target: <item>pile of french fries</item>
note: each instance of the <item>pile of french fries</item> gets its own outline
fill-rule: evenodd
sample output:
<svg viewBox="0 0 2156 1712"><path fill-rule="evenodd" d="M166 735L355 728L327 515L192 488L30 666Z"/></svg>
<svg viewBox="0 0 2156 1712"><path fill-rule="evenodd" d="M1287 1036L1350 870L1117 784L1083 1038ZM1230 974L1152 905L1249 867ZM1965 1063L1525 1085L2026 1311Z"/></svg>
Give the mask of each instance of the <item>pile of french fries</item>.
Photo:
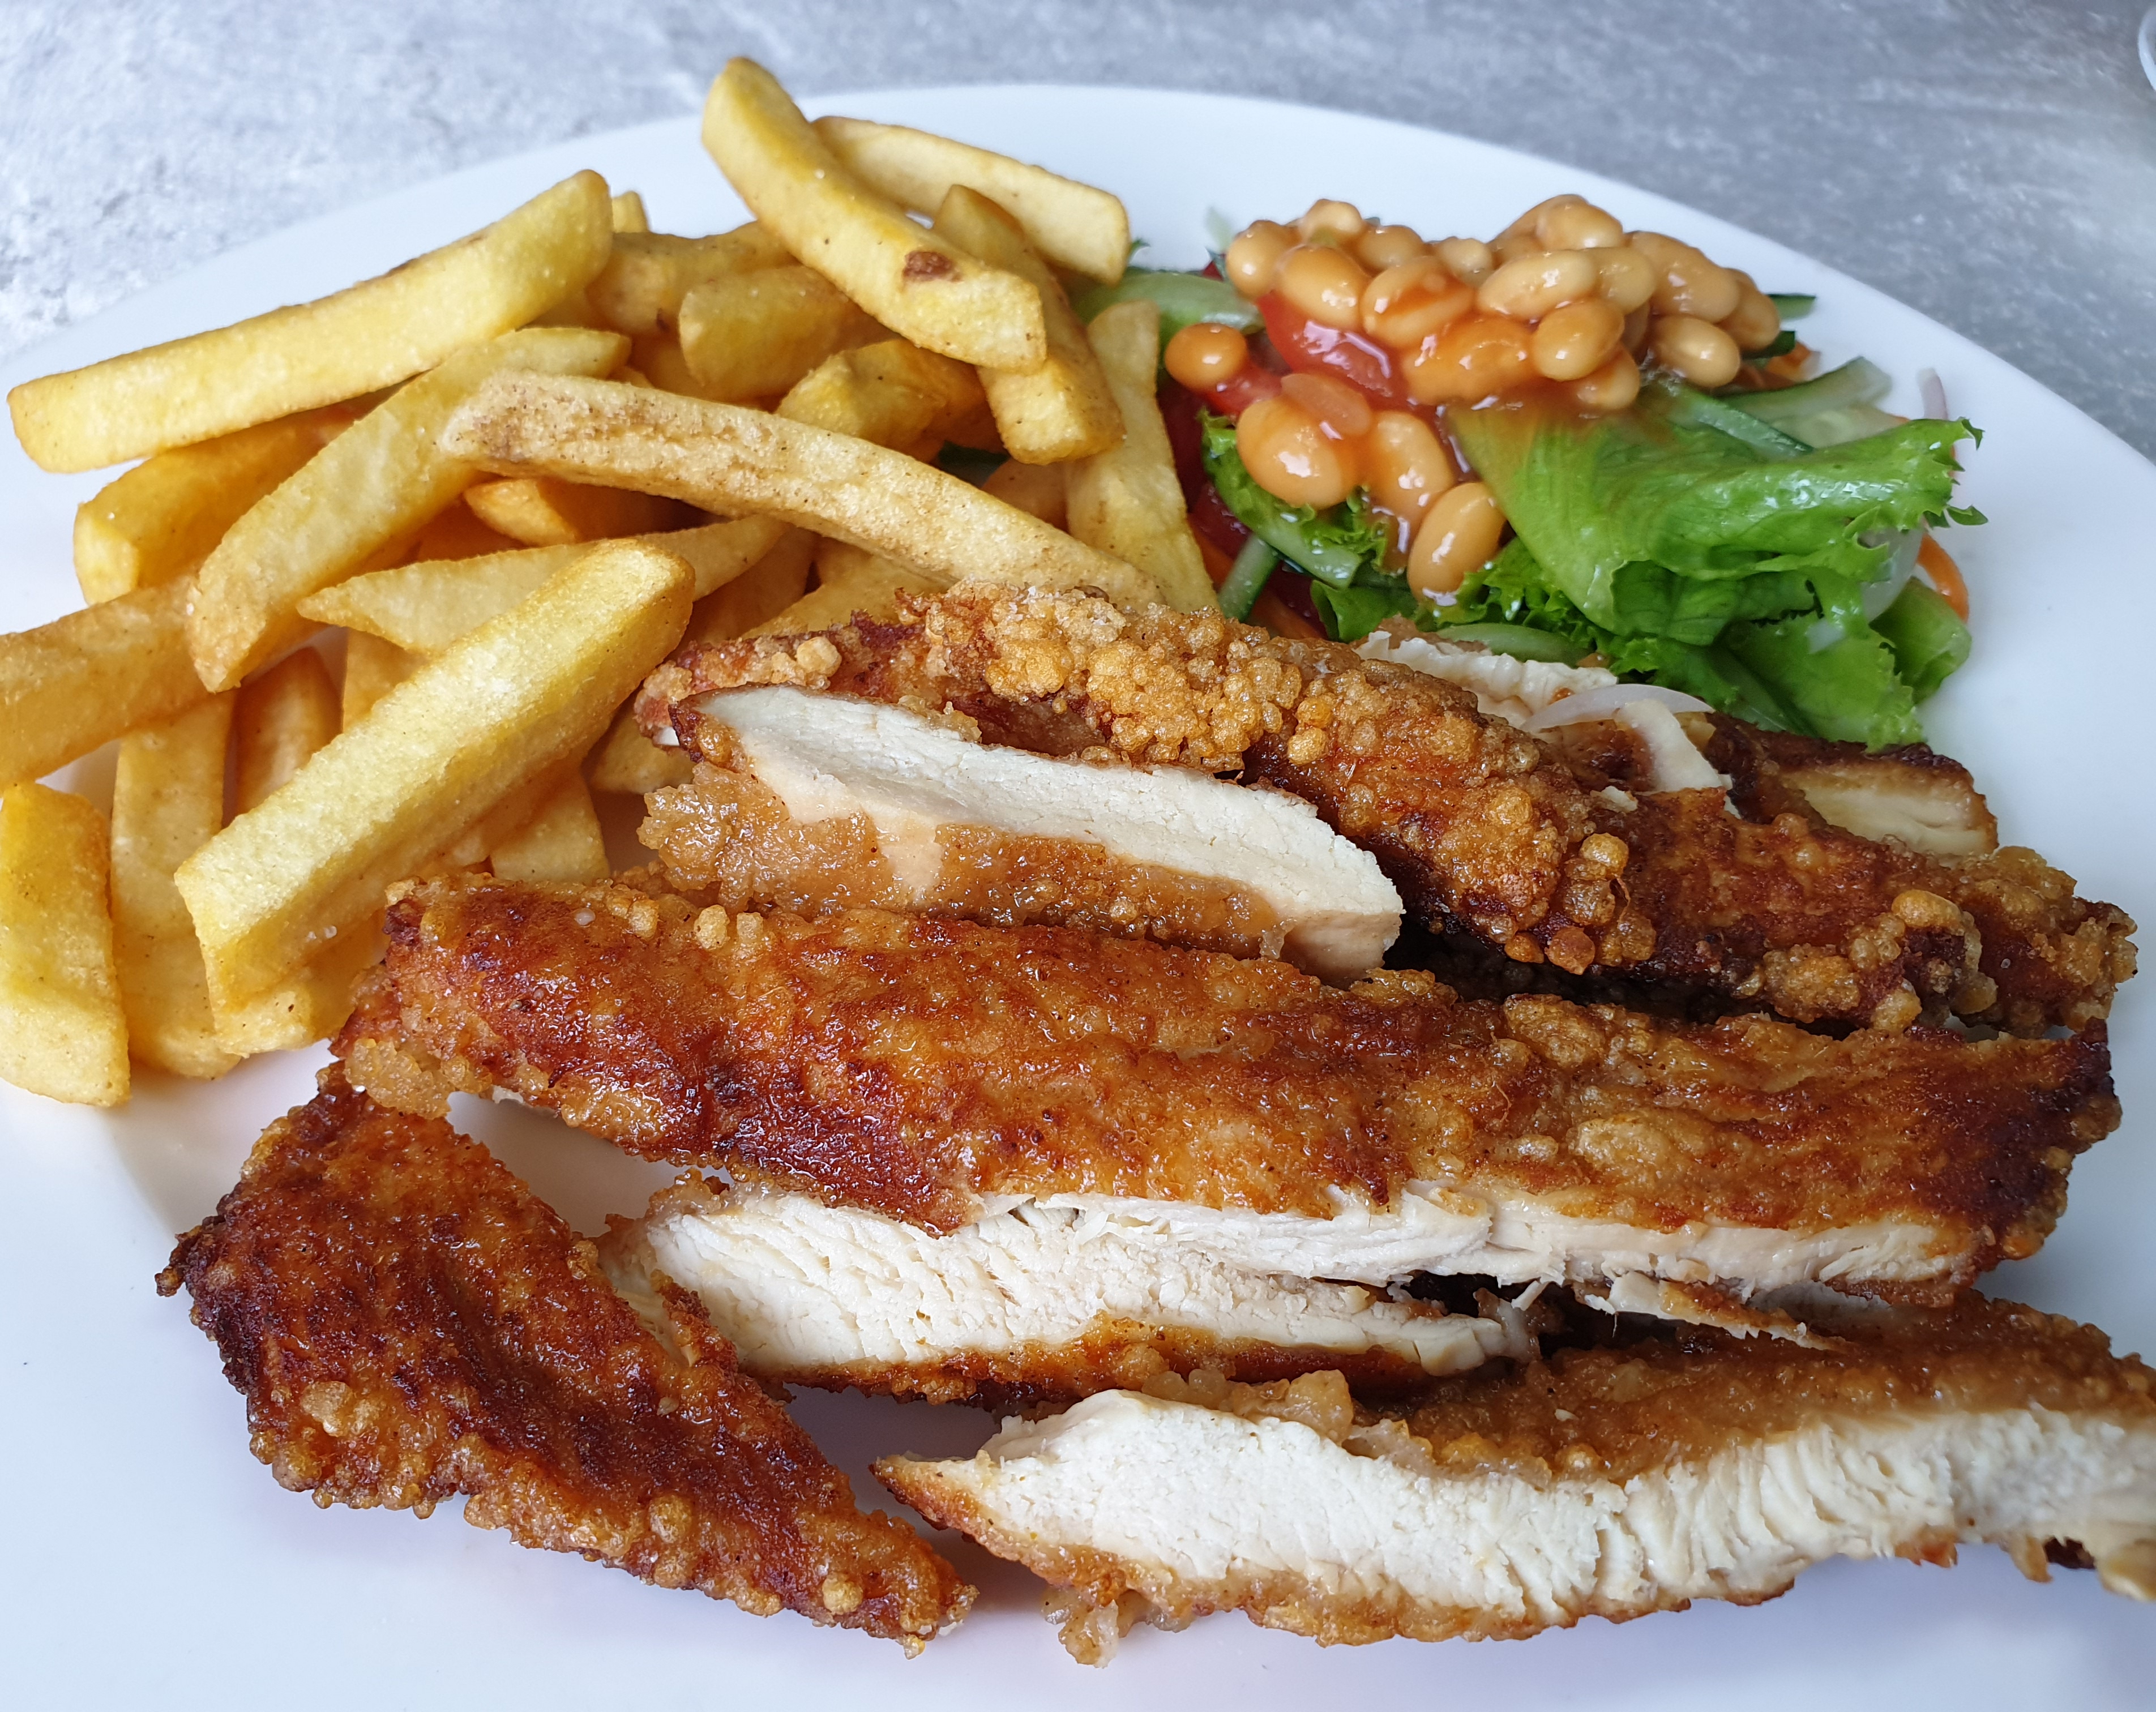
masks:
<svg viewBox="0 0 2156 1712"><path fill-rule="evenodd" d="M50 1098L108 1106L128 1097L131 1064L194 1079L334 1033L378 946L384 891L400 879L481 864L514 878L588 881L610 871L593 792L638 794L686 777L683 759L647 741L625 713L638 683L683 641L820 627L972 576L1023 586L1096 587L1129 606L1214 607L1214 586L1185 516L1153 391L1161 340L1154 305L1127 300L1081 324L1065 281L1115 282L1131 249L1127 216L1115 196L996 154L901 126L803 115L767 72L736 59L711 88L702 136L755 220L715 237L652 233L640 200L582 172L465 239L330 297L17 387L8 401L17 437L39 466L69 473L134 462L78 512L74 554L85 609L0 642L0 1078ZM112 811L38 781L116 741ZM978 485L937 462L951 446L970 449Z"/></svg>

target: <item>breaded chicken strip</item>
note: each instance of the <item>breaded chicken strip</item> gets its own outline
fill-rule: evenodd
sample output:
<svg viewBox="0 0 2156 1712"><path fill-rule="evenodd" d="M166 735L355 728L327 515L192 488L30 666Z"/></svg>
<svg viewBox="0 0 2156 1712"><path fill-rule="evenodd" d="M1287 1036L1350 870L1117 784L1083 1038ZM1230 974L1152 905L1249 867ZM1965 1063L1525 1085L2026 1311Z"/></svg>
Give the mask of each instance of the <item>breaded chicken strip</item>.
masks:
<svg viewBox="0 0 2156 1712"><path fill-rule="evenodd" d="M2089 1327L1973 1296L1945 1314L1876 1310L1830 1349L1802 1350L1696 1330L1440 1381L1419 1402L1358 1411L1342 1383L1312 1377L1267 1387L1156 1381L1151 1392L1104 1392L1046 1422L1012 1422L971 1461L882 1460L878 1476L924 1515L1031 1568L1061 1590L1065 1643L1084 1662L1101 1663L1135 1617L1180 1623L1223 1609L1328 1643L1526 1636L1594 1614L1619 1621L1711 1597L1754 1604L1786 1591L1801 1570L1830 1557L1895 1555L1950 1565L1959 1544L1999 1544L2032 1580L2048 1580L2047 1561L2096 1567L2110 1589L2144 1601L2156 1595L2156 1375Z"/></svg>
<svg viewBox="0 0 2156 1712"><path fill-rule="evenodd" d="M786 1609L899 1642L911 1653L964 1615L973 1591L910 1529L855 1507L848 1482L736 1361L685 1292L666 1293L667 1337L654 1337L604 1279L592 1249L489 1154L442 1123L385 1110L352 1089L333 1065L315 1099L270 1126L215 1214L180 1241L158 1289L188 1289L194 1320L219 1346L228 1377L247 1397L251 1447L284 1486L328 1502L430 1511L460 1494L473 1525L506 1527L523 1545L581 1553L666 1587L692 1587L762 1616Z"/></svg>
<svg viewBox="0 0 2156 1712"><path fill-rule="evenodd" d="M2027 1033L2100 1019L2133 966L2132 921L2114 908L2075 897L2071 881L2025 850L1945 862L1793 813L1757 823L1727 814L1718 790L1613 798L1575 777L1553 748L1478 708L1471 692L1334 643L1288 640L1218 617L1155 611L1136 618L1086 594L1024 592L969 585L908 607L896 623L862 622L817 634L693 645L650 678L638 705L647 731L670 730L693 748L706 697L749 685L792 685L970 721L983 741L1055 755L1188 766L1281 788L1311 802L1330 825L1373 853L1413 911L1439 931L1473 939L1518 961L1685 986L1803 1021L1903 1026L1941 1009Z"/></svg>
<svg viewBox="0 0 2156 1712"><path fill-rule="evenodd" d="M506 1090L648 1157L727 1167L948 1233L1020 1197L1131 1219L1266 1273L1382 1284L1424 1271L1491 1274L1505 1282L1654 1277L1750 1291L1814 1281L1915 1299L1943 1299L2000 1258L2034 1252L2061 1210L2069 1161L2117 1121L2103 1037L1973 1043L1928 1028L1834 1040L1760 1017L1693 1027L1544 997L1465 1002L1423 974L1387 974L1342 992L1286 966L1050 928L1010 930L861 910L814 920L706 909L625 887L543 887L460 877L408 889L388 911L388 953L336 1044L356 1083L401 1107L440 1110L449 1087Z"/></svg>

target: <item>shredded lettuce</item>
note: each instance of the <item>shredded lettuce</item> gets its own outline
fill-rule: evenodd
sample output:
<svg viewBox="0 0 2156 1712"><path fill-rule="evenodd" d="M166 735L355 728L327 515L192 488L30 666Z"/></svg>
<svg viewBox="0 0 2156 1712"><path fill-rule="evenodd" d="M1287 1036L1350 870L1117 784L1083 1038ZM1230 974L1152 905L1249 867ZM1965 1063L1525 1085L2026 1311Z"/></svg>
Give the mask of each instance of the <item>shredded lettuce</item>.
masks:
<svg viewBox="0 0 2156 1712"><path fill-rule="evenodd" d="M1203 320L1235 327L1248 333L1263 327L1260 312L1224 280L1199 274L1132 267L1113 285L1094 285L1078 293L1073 300L1073 310L1086 322L1111 305L1139 298L1150 299L1160 307L1162 345L1186 326Z"/></svg>

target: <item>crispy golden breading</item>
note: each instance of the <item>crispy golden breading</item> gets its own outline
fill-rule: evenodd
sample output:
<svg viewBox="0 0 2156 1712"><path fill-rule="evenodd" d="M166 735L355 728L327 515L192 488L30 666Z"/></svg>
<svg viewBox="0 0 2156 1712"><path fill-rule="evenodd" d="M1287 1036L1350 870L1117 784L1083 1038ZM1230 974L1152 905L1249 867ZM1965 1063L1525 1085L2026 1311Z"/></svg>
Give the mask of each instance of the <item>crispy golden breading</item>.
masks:
<svg viewBox="0 0 2156 1712"><path fill-rule="evenodd" d="M736 1361L685 1292L669 1296L673 1348L650 1335L603 1279L593 1251L487 1152L440 1122L388 1112L352 1090L333 1065L315 1099L270 1126L215 1215L180 1240L159 1292L190 1291L193 1318L223 1351L228 1378L247 1397L252 1448L286 1488L359 1507L431 1509L459 1494L475 1525L506 1527L522 1545L580 1552L666 1587L692 1587L766 1616L783 1608L919 1647L964 1613L973 1591L909 1529L856 1508L847 1481Z"/></svg>
<svg viewBox="0 0 2156 1712"><path fill-rule="evenodd" d="M1669 1232L1707 1224L1809 1233L1904 1221L1928 1232L1922 1279L1902 1275L1903 1294L1948 1291L2002 1257L2034 1252L2062 1208L2068 1162L2118 1120L2102 1029L2071 1040L1969 1042L1929 1028L1835 1040L1757 1016L1690 1027L1551 998L1460 1002L1424 974L1388 973L1342 992L1286 966L1043 927L1011 930L861 910L820 919L728 913L628 888L516 885L466 877L407 889L388 911L389 952L336 1045L359 1083L398 1105L439 1109L449 1087L507 1090L649 1157L742 1168L942 1231L973 1220L985 1196L1107 1195L1332 1219L1341 1193L1384 1208L1413 1181L1439 1181L1486 1198L1526 1197L1563 1216Z"/></svg>
<svg viewBox="0 0 2156 1712"><path fill-rule="evenodd" d="M883 1458L878 1476L937 1525L957 1528L1065 1589L1065 1644L1094 1663L1140 1612L1174 1625L1223 1609L1332 1644L1389 1638L1521 1638L1593 1614L1621 1621L1709 1597L1751 1604L1780 1594L1807 1566L1830 1556L1896 1555L1950 1565L1959 1543L1999 1543L2031 1579L2049 1580L2047 1561L2097 1566L2112 1590L2146 1600L2156 1588L2156 1375L2090 1327L1973 1295L1946 1312L1873 1311L1825 1350L1688 1330L1439 1380L1419 1397L1373 1411L1319 1375L1283 1387L1154 1381L1144 1398L1096 1397L1064 1422L1009 1430L970 1463ZM1076 1489L1111 1468L1125 1477L1088 1504Z"/></svg>
<svg viewBox="0 0 2156 1712"><path fill-rule="evenodd" d="M1620 808L1572 772L1553 747L1478 710L1469 692L1334 643L1289 640L1212 615L1127 614L1087 595L967 587L907 606L896 623L855 623L827 633L689 647L650 678L638 708L649 730L669 723L693 744L697 698L715 689L781 683L971 718L987 742L1232 773L1304 797L1340 832L1372 851L1414 910L1434 927L1563 971L1671 982L1769 1008L1794 1020L1898 1028L1942 1009L2026 1033L2099 1019L2133 967L2132 921L2112 906L2078 900L2069 879L2024 850L1944 862L1789 813L1758 823L1726 814L1720 792L1670 792Z"/></svg>

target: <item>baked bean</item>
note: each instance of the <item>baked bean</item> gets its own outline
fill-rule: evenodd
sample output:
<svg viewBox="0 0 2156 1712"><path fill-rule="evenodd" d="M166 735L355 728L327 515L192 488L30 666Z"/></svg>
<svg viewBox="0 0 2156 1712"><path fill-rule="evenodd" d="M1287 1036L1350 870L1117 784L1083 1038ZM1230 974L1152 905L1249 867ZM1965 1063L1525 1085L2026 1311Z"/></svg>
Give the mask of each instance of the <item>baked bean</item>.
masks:
<svg viewBox="0 0 2156 1712"><path fill-rule="evenodd" d="M1532 228L1537 238L1547 248L1553 250L1605 249L1623 245L1625 234L1620 222L1601 208L1582 200L1547 208L1538 214Z"/></svg>
<svg viewBox="0 0 2156 1712"><path fill-rule="evenodd" d="M1598 272L1598 292L1626 315L1650 303L1661 277L1658 270L1644 254L1627 244L1593 252Z"/></svg>
<svg viewBox="0 0 2156 1712"><path fill-rule="evenodd" d="M1474 307L1474 289L1454 279L1435 257L1427 256L1388 269L1373 278L1363 295L1361 305L1363 331L1394 350L1409 351Z"/></svg>
<svg viewBox="0 0 2156 1712"><path fill-rule="evenodd" d="M1360 330L1362 295L1369 283L1369 276L1351 256L1331 246L1306 243L1291 249L1281 260L1273 287L1290 305L1309 319L1335 328Z"/></svg>
<svg viewBox="0 0 2156 1712"><path fill-rule="evenodd" d="M1410 537L1433 502L1455 484L1457 475L1439 438L1426 421L1407 412L1385 411L1376 414L1364 444L1364 477L1374 503L1406 522Z"/></svg>
<svg viewBox="0 0 2156 1712"><path fill-rule="evenodd" d="M1651 300L1659 314L1690 315L1716 323L1736 310L1740 293L1735 277L1691 246L1663 234L1642 232L1630 235L1632 247L1645 253L1661 276Z"/></svg>
<svg viewBox="0 0 2156 1712"><path fill-rule="evenodd" d="M1434 501L1416 532L1407 573L1409 587L1425 597L1456 592L1468 573L1486 562L1497 549L1506 520L1490 489L1480 481L1456 484Z"/></svg>
<svg viewBox="0 0 2156 1712"><path fill-rule="evenodd" d="M1258 401L1245 408L1237 423L1237 450L1248 471L1260 487L1291 505L1327 508L1344 500L1358 483L1359 471L1351 443L1327 435L1319 418L1283 395Z"/></svg>
<svg viewBox="0 0 2156 1712"><path fill-rule="evenodd" d="M1587 297L1594 292L1599 277L1595 261L1590 252L1566 250L1523 256L1505 263L1478 287L1476 302L1482 310L1527 321L1537 319L1563 304Z"/></svg>
<svg viewBox="0 0 2156 1712"><path fill-rule="evenodd" d="M1406 377L1409 394L1417 402L1475 402L1513 388L1532 377L1527 328L1511 317L1478 313L1461 318L1407 361Z"/></svg>
<svg viewBox="0 0 2156 1712"><path fill-rule="evenodd" d="M1194 392L1204 392L1232 378L1242 370L1249 356L1248 340L1240 330L1214 323L1196 322L1183 327L1169 340L1163 355L1163 363L1173 379Z"/></svg>
<svg viewBox="0 0 2156 1712"><path fill-rule="evenodd" d="M1559 381L1579 381L1599 369L1620 346L1625 318L1616 307L1599 296L1590 296L1551 310L1537 326L1531 342L1531 354L1536 370L1546 377Z"/></svg>
<svg viewBox="0 0 2156 1712"><path fill-rule="evenodd" d="M1736 377L1742 358L1735 341L1718 325L1701 317L1685 315L1657 315L1650 333L1650 348L1657 361L1698 387L1709 390L1728 384Z"/></svg>
<svg viewBox="0 0 2156 1712"><path fill-rule="evenodd" d="M1227 279L1244 297L1255 300L1271 291L1281 259L1297 241L1291 229L1276 222L1262 220L1254 223L1232 241L1224 257Z"/></svg>
<svg viewBox="0 0 2156 1712"><path fill-rule="evenodd" d="M1428 249L1420 236L1411 227L1394 224L1370 228L1352 245L1353 251L1366 267L1377 273L1429 254Z"/></svg>
<svg viewBox="0 0 2156 1712"><path fill-rule="evenodd" d="M1637 397L1640 382L1637 364L1628 351L1620 348L1593 373L1573 383L1568 389L1573 398L1584 409L1605 413L1627 409Z"/></svg>
<svg viewBox="0 0 2156 1712"><path fill-rule="evenodd" d="M1653 319L1651 305L1643 304L1626 315L1621 340L1624 348L1636 358L1645 351Z"/></svg>
<svg viewBox="0 0 2156 1712"><path fill-rule="evenodd" d="M1497 262L1491 246L1478 239L1469 238L1447 238L1432 246L1435 254L1454 276L1471 285L1478 285L1494 271Z"/></svg>
<svg viewBox="0 0 2156 1712"><path fill-rule="evenodd" d="M1773 343L1782 330L1779 312L1772 300L1743 275L1738 275L1740 296L1737 309L1719 323L1734 341L1742 352L1759 351Z"/></svg>
<svg viewBox="0 0 2156 1712"><path fill-rule="evenodd" d="M1319 198L1295 224L1297 235L1306 243L1330 239L1348 243L1361 237L1368 228L1363 215L1352 204L1342 201Z"/></svg>
<svg viewBox="0 0 2156 1712"><path fill-rule="evenodd" d="M1491 248L1496 264L1500 266L1518 259L1543 254L1546 247L1529 230L1503 236L1494 241Z"/></svg>
<svg viewBox="0 0 2156 1712"><path fill-rule="evenodd" d="M1319 419L1334 436L1345 439L1358 438L1369 432L1374 415L1366 395L1344 380L1329 374L1293 372L1282 377L1282 394Z"/></svg>
<svg viewBox="0 0 2156 1712"><path fill-rule="evenodd" d="M1584 204L1585 199L1576 193L1567 192L1548 197L1528 208L1506 228L1500 236L1507 238L1533 232L1541 219L1559 209Z"/></svg>

